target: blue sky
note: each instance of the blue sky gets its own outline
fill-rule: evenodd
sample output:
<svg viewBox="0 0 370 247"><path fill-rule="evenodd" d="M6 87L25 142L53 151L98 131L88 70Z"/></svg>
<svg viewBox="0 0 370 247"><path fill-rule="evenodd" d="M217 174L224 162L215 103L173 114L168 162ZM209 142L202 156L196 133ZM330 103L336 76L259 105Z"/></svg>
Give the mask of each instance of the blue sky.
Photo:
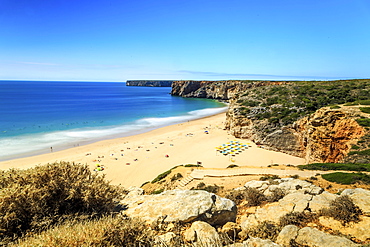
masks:
<svg viewBox="0 0 370 247"><path fill-rule="evenodd" d="M104 0L0 0L0 79L115 81L123 81L133 79L165 79L184 80L188 79L211 80L236 79L309 79L370 78L370 0L206 0Z"/></svg>

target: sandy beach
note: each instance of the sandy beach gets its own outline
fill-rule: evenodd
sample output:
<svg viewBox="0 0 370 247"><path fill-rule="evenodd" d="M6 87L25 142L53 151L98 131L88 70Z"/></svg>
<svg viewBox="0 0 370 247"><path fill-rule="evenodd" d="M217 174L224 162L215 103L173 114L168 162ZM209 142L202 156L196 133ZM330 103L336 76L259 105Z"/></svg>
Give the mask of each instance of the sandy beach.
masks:
<svg viewBox="0 0 370 247"><path fill-rule="evenodd" d="M265 167L272 164L288 164L297 165L305 163L303 159L288 155L259 148L251 141L234 138L224 130L225 113L216 115L184 123L168 126L137 135L102 141L61 151L56 151L46 154L0 162L0 169L19 168L27 168L42 164L52 163L57 161L67 161L89 165L92 170L99 164L104 167L104 171L97 172L106 174L106 178L114 184L120 184L125 187L134 186L139 186L145 182L153 179L159 174L177 165L194 164L200 162L204 168L225 168L231 164L249 167ZM215 148L231 141L238 141L251 147L233 157L218 153Z"/></svg>

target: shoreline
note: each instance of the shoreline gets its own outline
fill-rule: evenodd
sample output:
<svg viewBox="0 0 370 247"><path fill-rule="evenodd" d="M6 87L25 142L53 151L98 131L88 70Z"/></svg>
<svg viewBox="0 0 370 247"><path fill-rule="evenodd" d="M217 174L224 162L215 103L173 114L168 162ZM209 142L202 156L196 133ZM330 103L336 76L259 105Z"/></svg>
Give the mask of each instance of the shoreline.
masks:
<svg viewBox="0 0 370 247"><path fill-rule="evenodd" d="M304 159L260 148L250 141L233 137L223 130L226 117L224 112L218 114L204 117L186 122L174 124L148 131L144 133L100 141L85 145L45 154L9 160L0 162L0 169L5 170L11 168L18 168L23 169L54 162L65 161L86 164L93 170L98 163L106 169L98 173L106 174L106 178L113 184L120 184L125 187L134 186L139 186L145 182L154 179L157 175L178 165L202 163L204 168L225 168L231 164L248 167L257 167L262 168L274 163L295 165L304 163ZM225 156L217 152L215 148L232 140L236 140L252 146L234 157Z"/></svg>
<svg viewBox="0 0 370 247"><path fill-rule="evenodd" d="M143 118L135 121L130 124L126 124L114 126L106 126L106 128L98 128L97 131L108 130L113 130L115 132L91 138L86 136L82 138L73 141L69 140L62 143L57 144L43 145L44 149L31 150L8 155L0 156L0 162L29 157L51 153L51 151L61 151L72 148L87 145L106 140L128 137L129 136L137 135L168 126L204 118L226 112L227 110L226 103L223 107L209 108L192 111L182 115L176 116L156 118ZM44 135L51 135L65 133L60 137L63 138L70 132L74 132L95 131L95 129L81 128L83 129L74 129L67 131L53 131ZM205 114L201 111L206 111L212 111L210 115ZM144 120L150 122L143 124L139 122ZM191 114L191 112L198 112L195 114ZM25 135L26 138L31 135ZM113 129L120 129L120 131L115 130Z"/></svg>

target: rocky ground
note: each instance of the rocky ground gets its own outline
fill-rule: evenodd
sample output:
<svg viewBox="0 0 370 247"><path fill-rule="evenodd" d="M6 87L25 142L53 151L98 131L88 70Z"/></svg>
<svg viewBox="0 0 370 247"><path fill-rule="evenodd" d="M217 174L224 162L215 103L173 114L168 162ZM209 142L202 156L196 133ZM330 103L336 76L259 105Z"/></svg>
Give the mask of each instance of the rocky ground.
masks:
<svg viewBox="0 0 370 247"><path fill-rule="evenodd" d="M290 178L263 181L257 180L248 181L244 185L227 192L224 197L202 190L169 190L157 195L144 195L144 190L140 188L130 188L130 193L120 202L125 209L122 213L133 218L137 217L152 225L161 225L164 230L162 235L158 237L163 246L177 246L174 242L179 236L195 246L331 246L359 246L370 243L370 234L368 230L370 226L370 191L362 188L341 190L341 195L332 193L308 181ZM181 225L180 230L174 230L177 225Z"/></svg>

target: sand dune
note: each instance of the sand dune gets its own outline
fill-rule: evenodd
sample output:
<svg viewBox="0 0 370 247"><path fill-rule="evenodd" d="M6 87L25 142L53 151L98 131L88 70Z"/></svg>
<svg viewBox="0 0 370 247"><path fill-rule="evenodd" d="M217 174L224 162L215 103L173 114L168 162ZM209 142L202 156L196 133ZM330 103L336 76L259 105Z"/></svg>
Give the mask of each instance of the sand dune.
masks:
<svg viewBox="0 0 370 247"><path fill-rule="evenodd" d="M259 148L253 143L247 140L236 139L224 130L225 113L180 124L165 127L141 134L122 138L102 141L87 145L42 155L0 162L0 169L17 168L26 168L41 164L51 163L57 161L69 161L77 163L88 164L92 169L96 169L96 164L101 164L106 169L98 172L106 174L107 179L111 180L113 184L121 184L126 187L131 186L139 186L143 183L151 180L161 173L177 165L186 164L195 164L200 161L205 168L225 168L232 163L240 166L263 167L273 164L291 164L296 165L305 163L303 159L281 153L266 150ZM252 146L234 157L225 156L217 152L214 148L235 139Z"/></svg>

